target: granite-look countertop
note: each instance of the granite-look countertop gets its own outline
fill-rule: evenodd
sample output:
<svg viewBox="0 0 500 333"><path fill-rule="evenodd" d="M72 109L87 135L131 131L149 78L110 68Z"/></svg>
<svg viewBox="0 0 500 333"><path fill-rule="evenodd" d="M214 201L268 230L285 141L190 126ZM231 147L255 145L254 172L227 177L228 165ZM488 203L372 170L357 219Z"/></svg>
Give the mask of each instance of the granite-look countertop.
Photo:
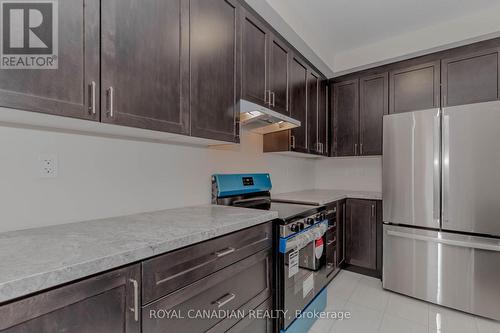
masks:
<svg viewBox="0 0 500 333"><path fill-rule="evenodd" d="M348 198L378 200L382 200L382 192L362 191L330 189L312 189L310 190L306 190L277 194L272 194L272 200L275 201L288 202L321 206L327 204L340 200Z"/></svg>
<svg viewBox="0 0 500 333"><path fill-rule="evenodd" d="M0 233L0 303L124 265L139 261L153 256L269 221L278 217L277 212L211 205L204 205L174 209L89 221L10 232Z"/></svg>

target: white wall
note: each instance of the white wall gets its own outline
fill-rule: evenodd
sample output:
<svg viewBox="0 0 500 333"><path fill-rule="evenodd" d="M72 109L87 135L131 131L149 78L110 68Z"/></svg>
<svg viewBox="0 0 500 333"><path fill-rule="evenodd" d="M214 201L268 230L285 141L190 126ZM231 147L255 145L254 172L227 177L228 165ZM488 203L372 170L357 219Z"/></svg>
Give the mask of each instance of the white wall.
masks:
<svg viewBox="0 0 500 333"><path fill-rule="evenodd" d="M465 16L443 22L407 33L402 34L358 48L338 53L335 57L334 64L334 70L336 76L362 69L413 57L457 46L468 44L472 42L500 36L500 3L496 6L470 13Z"/></svg>
<svg viewBox="0 0 500 333"><path fill-rule="evenodd" d="M316 188L321 189L342 189L368 191L381 191L382 187L382 157L345 157L341 158L330 158L316 161Z"/></svg>
<svg viewBox="0 0 500 333"><path fill-rule="evenodd" d="M311 160L267 154L262 154L262 136L243 132L242 145L228 151L98 137L5 127L0 127L0 189L0 232L5 231L93 219L175 207L210 203L210 177L212 173L261 172L271 172L275 193L315 187L315 162ZM58 154L58 177L53 179L39 178L39 154Z"/></svg>

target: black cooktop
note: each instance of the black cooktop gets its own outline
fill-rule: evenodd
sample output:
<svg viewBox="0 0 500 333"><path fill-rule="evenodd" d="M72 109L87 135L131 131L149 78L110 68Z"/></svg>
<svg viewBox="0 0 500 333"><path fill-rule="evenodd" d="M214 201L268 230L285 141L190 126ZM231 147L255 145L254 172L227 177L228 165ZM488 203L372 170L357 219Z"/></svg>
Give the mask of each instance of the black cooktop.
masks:
<svg viewBox="0 0 500 333"><path fill-rule="evenodd" d="M285 203L275 202L271 202L269 210L278 212L279 218L282 222L287 223L295 219L307 217L314 214L323 211L324 207L313 206L296 204Z"/></svg>

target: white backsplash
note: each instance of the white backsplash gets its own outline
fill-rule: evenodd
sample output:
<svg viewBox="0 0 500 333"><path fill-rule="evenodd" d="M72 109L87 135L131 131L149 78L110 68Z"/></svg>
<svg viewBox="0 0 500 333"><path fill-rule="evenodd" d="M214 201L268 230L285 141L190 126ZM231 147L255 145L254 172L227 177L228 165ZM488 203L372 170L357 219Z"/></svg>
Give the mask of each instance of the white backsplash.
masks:
<svg viewBox="0 0 500 333"><path fill-rule="evenodd" d="M381 192L382 188L382 158L379 156L375 157L352 157L332 158L320 160L316 162L316 178L315 187L319 189L345 189L350 190L373 191Z"/></svg>
<svg viewBox="0 0 500 333"><path fill-rule="evenodd" d="M272 154L262 154L262 136L246 132L242 133L242 144L215 149L136 141L1 126L0 131L0 158L1 162L0 189L0 232L123 215L169 208L210 203L211 195L210 176L214 173L270 172L273 183L273 193L319 188L380 190L381 158L369 159L362 158L313 160ZM57 178L41 178L40 173L40 159L41 155L57 156Z"/></svg>

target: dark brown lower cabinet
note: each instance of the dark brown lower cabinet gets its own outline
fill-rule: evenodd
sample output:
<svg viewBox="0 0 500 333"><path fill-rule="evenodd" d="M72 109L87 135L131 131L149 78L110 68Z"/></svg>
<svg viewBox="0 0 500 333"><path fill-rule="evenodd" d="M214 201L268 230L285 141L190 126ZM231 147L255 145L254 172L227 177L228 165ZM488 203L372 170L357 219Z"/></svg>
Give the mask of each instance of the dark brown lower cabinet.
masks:
<svg viewBox="0 0 500 333"><path fill-rule="evenodd" d="M270 297L272 293L272 250L268 249L251 256L160 299L144 307L142 312L143 324L143 333L173 332L178 333L225 332L240 320L236 318L225 318L218 316L210 316L196 317L204 313L212 313L219 310L230 311L242 310L246 312L253 309ZM158 315L163 311L173 311L184 318L162 318Z"/></svg>
<svg viewBox="0 0 500 333"><path fill-rule="evenodd" d="M347 268L362 273L379 277L381 273L381 244L382 240L380 236L379 229L381 228L380 213L381 208L379 201L373 200L351 199L347 199L346 204L346 260Z"/></svg>
<svg viewBox="0 0 500 333"><path fill-rule="evenodd" d="M61 333L65 332L78 333L141 333L140 316L140 264L128 267L100 275L75 283L14 302L0 307L0 332L5 333Z"/></svg>
<svg viewBox="0 0 500 333"><path fill-rule="evenodd" d="M265 316L259 315L259 318L255 318L257 312L260 311L261 314L265 313L270 314L273 308L272 297L260 305L255 309L254 315L249 315L226 332L229 333L273 333L273 320L270 318Z"/></svg>

